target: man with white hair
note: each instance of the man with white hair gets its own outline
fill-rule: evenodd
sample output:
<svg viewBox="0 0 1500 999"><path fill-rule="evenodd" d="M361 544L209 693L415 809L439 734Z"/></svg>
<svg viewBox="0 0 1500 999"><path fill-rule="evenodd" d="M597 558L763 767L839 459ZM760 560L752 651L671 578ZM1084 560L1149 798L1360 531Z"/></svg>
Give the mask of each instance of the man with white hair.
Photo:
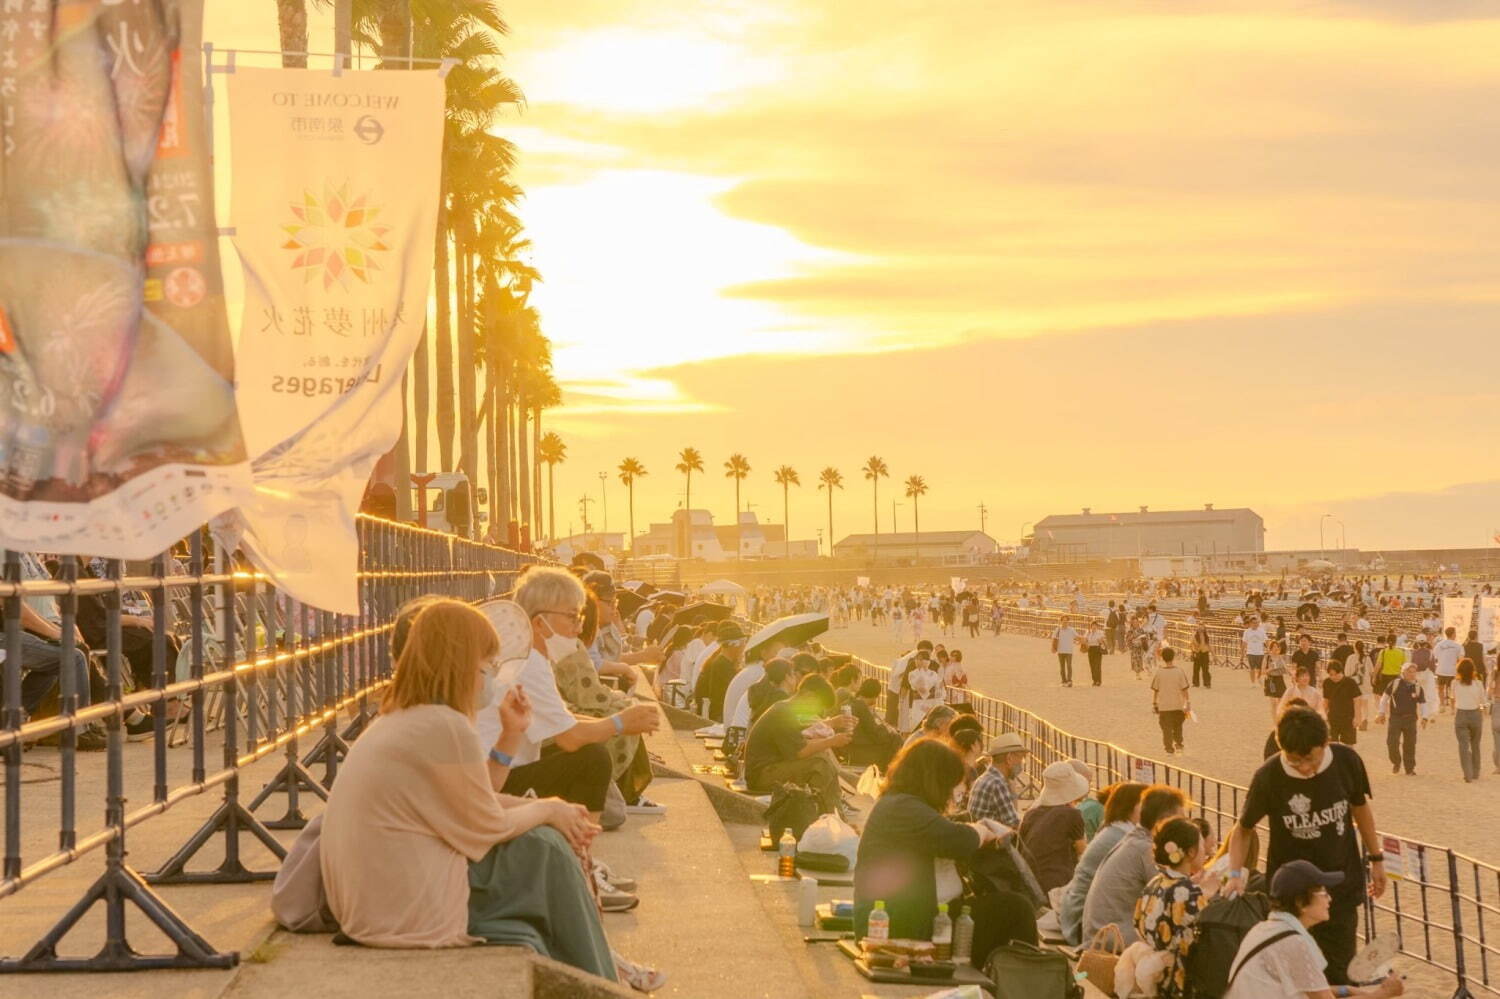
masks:
<svg viewBox="0 0 1500 999"><path fill-rule="evenodd" d="M510 687L520 686L532 706L532 719L520 748L510 755L491 748L489 763L492 784L497 791L519 796L530 790L540 797L556 796L585 806L596 823L603 809L612 775L612 760L605 745L614 735L654 733L661 717L655 703L635 704L603 719L574 716L558 691L551 664L578 649L586 592L577 578L565 570L549 567L531 567L511 596L530 618L533 640L526 659L505 665L487 703L477 711L475 725L484 746L494 747L500 734L499 704Z"/></svg>

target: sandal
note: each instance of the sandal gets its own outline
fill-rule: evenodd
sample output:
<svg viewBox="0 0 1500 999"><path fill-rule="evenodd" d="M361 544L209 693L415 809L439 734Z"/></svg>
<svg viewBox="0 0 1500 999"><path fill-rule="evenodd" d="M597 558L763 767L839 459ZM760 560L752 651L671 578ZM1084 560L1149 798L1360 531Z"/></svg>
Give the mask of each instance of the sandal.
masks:
<svg viewBox="0 0 1500 999"><path fill-rule="evenodd" d="M612 953L615 963L618 976L623 982L636 991L648 994L665 986L667 980L666 974L660 970L638 964L627 959L617 953Z"/></svg>

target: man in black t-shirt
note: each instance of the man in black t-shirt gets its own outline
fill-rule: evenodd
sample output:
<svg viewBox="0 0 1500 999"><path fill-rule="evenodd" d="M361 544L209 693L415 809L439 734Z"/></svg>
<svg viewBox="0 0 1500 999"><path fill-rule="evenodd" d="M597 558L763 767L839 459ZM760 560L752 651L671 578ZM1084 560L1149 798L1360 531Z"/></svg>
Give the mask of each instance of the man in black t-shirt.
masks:
<svg viewBox="0 0 1500 999"><path fill-rule="evenodd" d="M1370 799L1370 784L1362 760L1353 748L1328 742L1328 725L1320 715L1308 708L1291 707L1281 715L1276 729L1280 752L1256 770L1229 842L1230 871L1224 887L1228 894L1242 893L1247 873L1243 868L1251 835L1257 823L1266 818L1270 831L1265 873L1269 880L1279 866L1296 859L1309 861L1322 870L1343 872L1346 880L1332 891L1329 920L1310 929L1327 961L1327 980L1334 985L1349 984L1347 966L1355 951L1359 910L1366 892L1366 862L1370 865L1369 893L1378 899L1385 891L1386 877Z"/></svg>
<svg viewBox="0 0 1500 999"><path fill-rule="evenodd" d="M814 674L804 678L792 698L780 701L769 708L751 728L746 742L745 771L749 791L756 794L770 793L779 785L792 783L809 785L818 797L821 815L836 812L841 803L838 765L831 751L849 745L855 725L853 716L838 715L828 720L820 733L808 737L807 730L834 712L835 698L832 687L825 678Z"/></svg>
<svg viewBox="0 0 1500 999"><path fill-rule="evenodd" d="M1298 669L1305 668L1308 673L1308 683L1316 688L1318 682L1318 672L1317 668L1320 658L1318 651L1313 646L1310 636L1303 634L1298 636L1297 649L1291 656L1292 661Z"/></svg>
<svg viewBox="0 0 1500 999"><path fill-rule="evenodd" d="M1332 740L1351 746L1356 743L1355 705L1361 694L1360 686L1345 674L1343 662L1336 659L1329 661L1328 674L1322 685L1323 709Z"/></svg>

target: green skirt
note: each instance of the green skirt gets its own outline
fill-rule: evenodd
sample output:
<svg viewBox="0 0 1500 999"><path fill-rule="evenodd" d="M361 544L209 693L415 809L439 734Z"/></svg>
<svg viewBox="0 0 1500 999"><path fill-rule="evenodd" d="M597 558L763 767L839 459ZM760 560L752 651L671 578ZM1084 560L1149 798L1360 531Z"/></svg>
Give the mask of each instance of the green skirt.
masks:
<svg viewBox="0 0 1500 999"><path fill-rule="evenodd" d="M469 864L468 932L491 943L528 946L540 954L612 982L618 981L614 961L601 924L598 909L578 857L558 831L542 825L508 842L495 845L481 860Z"/></svg>

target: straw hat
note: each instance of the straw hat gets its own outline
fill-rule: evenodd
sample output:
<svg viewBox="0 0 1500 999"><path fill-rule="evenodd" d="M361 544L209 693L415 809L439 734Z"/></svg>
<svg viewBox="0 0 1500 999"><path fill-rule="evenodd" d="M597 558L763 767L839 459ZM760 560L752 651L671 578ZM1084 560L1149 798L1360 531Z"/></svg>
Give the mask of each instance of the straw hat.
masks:
<svg viewBox="0 0 1500 999"><path fill-rule="evenodd" d="M1025 752L1026 748L1020 736L1014 733L1003 733L995 738L988 747L988 756L997 757L1014 752Z"/></svg>
<svg viewBox="0 0 1500 999"><path fill-rule="evenodd" d="M1043 771L1043 789L1036 802L1037 806L1070 804L1086 796L1089 790L1089 782L1067 761L1060 761L1049 765Z"/></svg>

